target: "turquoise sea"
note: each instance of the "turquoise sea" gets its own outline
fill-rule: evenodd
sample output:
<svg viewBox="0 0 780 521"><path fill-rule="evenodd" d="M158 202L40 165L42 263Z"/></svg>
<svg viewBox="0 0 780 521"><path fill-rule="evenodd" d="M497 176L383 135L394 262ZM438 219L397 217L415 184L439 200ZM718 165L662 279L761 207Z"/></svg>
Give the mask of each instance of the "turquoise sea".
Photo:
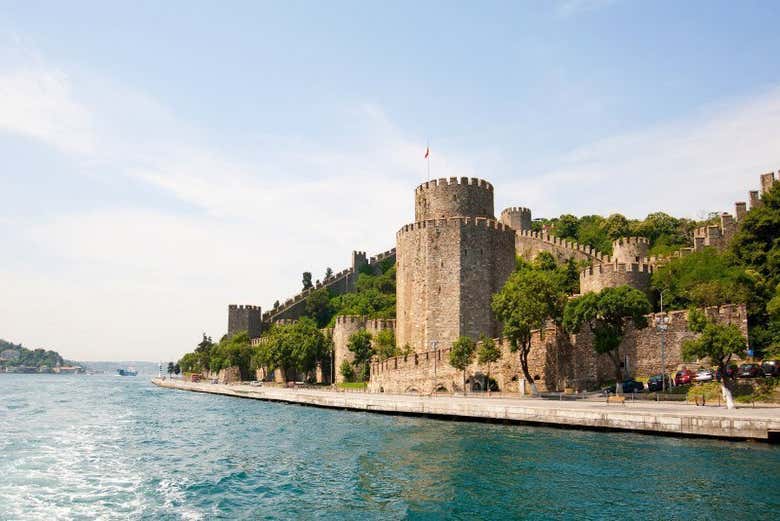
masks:
<svg viewBox="0 0 780 521"><path fill-rule="evenodd" d="M637 519L778 519L780 515L780 447L763 444L668 438L640 435L442 421L327 410L160 389L143 377L28 375L0 375L0 520L107 519Z"/></svg>

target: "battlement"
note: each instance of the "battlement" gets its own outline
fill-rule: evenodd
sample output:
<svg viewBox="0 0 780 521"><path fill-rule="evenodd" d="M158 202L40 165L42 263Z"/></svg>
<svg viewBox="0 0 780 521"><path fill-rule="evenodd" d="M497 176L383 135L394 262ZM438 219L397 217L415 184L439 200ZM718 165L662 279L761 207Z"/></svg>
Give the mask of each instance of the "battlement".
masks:
<svg viewBox="0 0 780 521"><path fill-rule="evenodd" d="M395 257L396 253L396 247L389 250L378 254L369 258L369 264L373 266L377 263L382 261L388 258Z"/></svg>
<svg viewBox="0 0 780 521"><path fill-rule="evenodd" d="M452 217L441 219L430 219L416 222L405 225L397 232L397 236L403 233L410 232L417 230L433 227L446 227L471 226L489 229L494 229L502 231L513 232L513 229L501 222L492 219L481 217Z"/></svg>
<svg viewBox="0 0 780 521"><path fill-rule="evenodd" d="M492 192L493 188L492 184L484 179L463 177L450 177L448 178L440 178L428 181L418 185L414 192L418 193L427 190L435 189L439 187L457 185L476 187L484 189Z"/></svg>
<svg viewBox="0 0 780 521"><path fill-rule="evenodd" d="M365 317L361 315L338 315L336 318L336 324L338 325L363 324L365 321Z"/></svg>
<svg viewBox="0 0 780 521"><path fill-rule="evenodd" d="M567 241L558 237L547 234L547 233L528 230L518 230L517 233L518 236L543 242L565 250L569 250L573 253L580 253L600 263L610 263L610 256L601 253L588 245L583 245L576 242Z"/></svg>
<svg viewBox="0 0 780 521"><path fill-rule="evenodd" d="M229 310L240 310L255 311L259 311L261 310L261 306L253 305L240 305L233 304L229 305Z"/></svg>
<svg viewBox="0 0 780 521"><path fill-rule="evenodd" d="M640 244L649 246L650 242L648 238L639 236L634 236L630 237L623 237L617 239L612 242L613 247L618 247L628 245Z"/></svg>

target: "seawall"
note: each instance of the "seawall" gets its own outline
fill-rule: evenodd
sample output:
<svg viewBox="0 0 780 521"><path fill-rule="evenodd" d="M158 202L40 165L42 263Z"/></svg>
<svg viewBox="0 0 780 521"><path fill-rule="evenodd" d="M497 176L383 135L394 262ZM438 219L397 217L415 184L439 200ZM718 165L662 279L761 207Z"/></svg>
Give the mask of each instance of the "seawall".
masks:
<svg viewBox="0 0 780 521"><path fill-rule="evenodd" d="M719 408L651 402L628 403L624 405L608 405L603 401L586 401L562 402L529 399L444 396L417 396L377 393L355 393L320 390L195 383L172 380L152 379L153 384L165 388L336 409L448 419L533 424L570 428L629 431L651 434L744 440L780 441L780 408L742 408L730 411Z"/></svg>

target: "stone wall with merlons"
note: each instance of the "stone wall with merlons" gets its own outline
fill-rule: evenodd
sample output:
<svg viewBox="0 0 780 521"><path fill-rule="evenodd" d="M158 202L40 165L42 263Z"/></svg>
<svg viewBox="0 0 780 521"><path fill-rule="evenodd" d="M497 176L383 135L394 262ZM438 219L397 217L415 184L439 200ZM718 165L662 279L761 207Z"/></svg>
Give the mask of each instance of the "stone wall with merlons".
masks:
<svg viewBox="0 0 780 521"><path fill-rule="evenodd" d="M542 334L538 330L534 335L529 360L529 370L540 391L559 391L569 386L577 390L596 389L606 380L614 380L616 371L614 363L608 356L595 353L592 346L592 334L586 328L578 335L567 335L548 327ZM462 392L462 373L448 364L449 347L437 350L422 352L372 363L369 390L373 392L403 393ZM661 332L654 327L655 315L647 315L650 326L638 330L630 324L619 350L625 376L645 377L661 372ZM669 324L665 334L666 370L673 371L683 366L694 369L707 364L706 360L687 363L681 358L682 341L695 336L687 328L687 311L668 312ZM500 390L506 392L518 392L518 374L522 377L517 353L512 353L507 340L498 339L503 357L490 368L490 377L495 380ZM721 322L738 325L747 339L747 313L744 305L725 305L706 309L707 313ZM471 382L484 381L488 367L474 363L467 369L467 379Z"/></svg>

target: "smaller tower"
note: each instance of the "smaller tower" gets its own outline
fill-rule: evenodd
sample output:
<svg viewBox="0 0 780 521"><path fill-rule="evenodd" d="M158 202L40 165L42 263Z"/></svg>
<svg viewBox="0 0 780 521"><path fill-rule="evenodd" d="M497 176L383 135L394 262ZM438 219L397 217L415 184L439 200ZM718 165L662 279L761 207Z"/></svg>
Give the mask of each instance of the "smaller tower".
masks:
<svg viewBox="0 0 780 521"><path fill-rule="evenodd" d="M747 207L746 202L735 202L735 213L737 222L741 222L744 218L747 212Z"/></svg>
<svg viewBox="0 0 780 521"><path fill-rule="evenodd" d="M775 181L775 176L774 172L769 172L761 175L761 191L762 195L768 193Z"/></svg>
<svg viewBox="0 0 780 521"><path fill-rule="evenodd" d="M641 263L648 257L649 247L649 240L644 237L623 237L612 242L613 250L612 257L614 262L628 264L637 263Z"/></svg>
<svg viewBox="0 0 780 521"><path fill-rule="evenodd" d="M500 216L500 222L512 228L517 231L531 230L532 214L530 209L523 207L511 207L503 210Z"/></svg>
<svg viewBox="0 0 780 521"><path fill-rule="evenodd" d="M262 315L261 306L229 304L228 323L228 336L231 336L242 331L247 331L250 338L256 338L260 336L262 329Z"/></svg>
<svg viewBox="0 0 780 521"><path fill-rule="evenodd" d="M360 268L368 264L367 256L365 251L352 251L352 268L355 273L359 272Z"/></svg>

